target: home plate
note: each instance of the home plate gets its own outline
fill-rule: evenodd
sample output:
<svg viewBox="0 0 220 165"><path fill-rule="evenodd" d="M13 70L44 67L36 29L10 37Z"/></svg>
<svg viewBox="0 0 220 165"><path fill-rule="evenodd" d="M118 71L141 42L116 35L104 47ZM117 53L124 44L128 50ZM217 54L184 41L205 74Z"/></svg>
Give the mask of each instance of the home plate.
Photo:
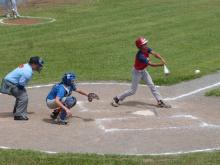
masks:
<svg viewBox="0 0 220 165"><path fill-rule="evenodd" d="M155 115L152 111L146 110L142 110L144 111L137 111L131 114L139 115L148 116L154 116Z"/></svg>

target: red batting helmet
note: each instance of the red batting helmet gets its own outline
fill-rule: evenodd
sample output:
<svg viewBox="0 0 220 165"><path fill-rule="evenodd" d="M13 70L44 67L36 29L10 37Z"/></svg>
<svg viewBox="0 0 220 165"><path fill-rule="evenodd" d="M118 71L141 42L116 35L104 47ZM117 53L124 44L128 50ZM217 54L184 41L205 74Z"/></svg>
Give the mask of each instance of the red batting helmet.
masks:
<svg viewBox="0 0 220 165"><path fill-rule="evenodd" d="M135 43L137 47L137 48L141 48L142 46L143 45L149 42L148 41L148 40L143 37L139 37L135 42Z"/></svg>

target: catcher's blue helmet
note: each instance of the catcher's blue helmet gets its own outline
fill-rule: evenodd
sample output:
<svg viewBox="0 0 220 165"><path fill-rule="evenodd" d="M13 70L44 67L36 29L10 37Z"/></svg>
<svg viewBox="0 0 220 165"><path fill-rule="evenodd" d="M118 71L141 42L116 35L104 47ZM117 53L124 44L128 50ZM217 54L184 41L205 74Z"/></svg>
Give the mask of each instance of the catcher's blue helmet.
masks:
<svg viewBox="0 0 220 165"><path fill-rule="evenodd" d="M71 82L74 80L76 80L76 75L75 74L70 72L71 73L66 73L64 74L62 79L62 83L68 86L70 86L74 83Z"/></svg>

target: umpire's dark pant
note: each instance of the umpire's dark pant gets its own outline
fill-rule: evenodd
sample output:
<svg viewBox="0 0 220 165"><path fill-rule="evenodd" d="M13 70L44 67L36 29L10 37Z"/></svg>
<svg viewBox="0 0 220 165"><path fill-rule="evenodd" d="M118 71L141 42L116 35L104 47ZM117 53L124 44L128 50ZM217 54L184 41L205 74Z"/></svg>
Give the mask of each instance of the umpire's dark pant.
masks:
<svg viewBox="0 0 220 165"><path fill-rule="evenodd" d="M28 96L25 87L24 89L20 89L14 84L4 79L3 78L0 91L1 93L11 95L15 97L16 98L16 102L15 103L13 112L14 116L23 116L23 117L27 115Z"/></svg>

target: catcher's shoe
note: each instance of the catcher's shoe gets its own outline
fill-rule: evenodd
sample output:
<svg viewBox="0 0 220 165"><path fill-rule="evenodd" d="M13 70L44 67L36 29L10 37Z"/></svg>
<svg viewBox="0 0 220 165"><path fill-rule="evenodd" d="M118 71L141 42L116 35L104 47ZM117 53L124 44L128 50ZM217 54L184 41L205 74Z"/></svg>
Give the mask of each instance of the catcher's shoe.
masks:
<svg viewBox="0 0 220 165"><path fill-rule="evenodd" d="M55 118L56 120L59 114L59 111L53 111L50 116L51 118L55 120Z"/></svg>
<svg viewBox="0 0 220 165"><path fill-rule="evenodd" d="M112 102L111 103L112 106L117 107L120 105L119 102L120 100L116 97L118 96L114 97Z"/></svg>
<svg viewBox="0 0 220 165"><path fill-rule="evenodd" d="M59 119L58 124L63 125L67 125L68 124L68 120L67 119L61 120L63 119Z"/></svg>
<svg viewBox="0 0 220 165"><path fill-rule="evenodd" d="M59 116L55 119L53 119L53 124L63 125L67 125L68 124L68 120L66 119L62 120L62 118L61 120Z"/></svg>
<svg viewBox="0 0 220 165"><path fill-rule="evenodd" d="M158 107L165 108L171 108L171 105L168 104L163 102L164 101L160 100L158 102Z"/></svg>
<svg viewBox="0 0 220 165"><path fill-rule="evenodd" d="M59 124L63 125L67 125L68 123L68 121L66 120L60 120Z"/></svg>

